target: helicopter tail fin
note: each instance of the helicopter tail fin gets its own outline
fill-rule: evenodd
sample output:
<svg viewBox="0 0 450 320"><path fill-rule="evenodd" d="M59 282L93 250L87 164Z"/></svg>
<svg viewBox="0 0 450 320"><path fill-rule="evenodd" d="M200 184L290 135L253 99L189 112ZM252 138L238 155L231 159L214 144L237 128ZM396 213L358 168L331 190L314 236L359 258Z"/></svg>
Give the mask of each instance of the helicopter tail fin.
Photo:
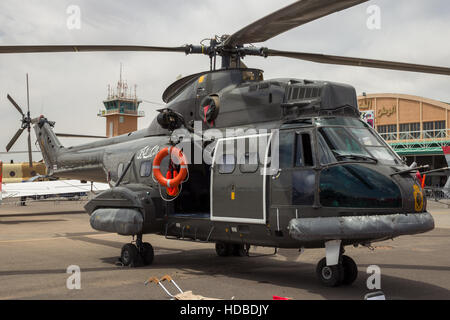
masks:
<svg viewBox="0 0 450 320"><path fill-rule="evenodd" d="M37 140L45 163L47 167L47 171L49 175L53 173L58 167L58 157L65 149L57 137L53 130L54 122L48 120L42 116L37 119L35 123L34 128L36 135Z"/></svg>

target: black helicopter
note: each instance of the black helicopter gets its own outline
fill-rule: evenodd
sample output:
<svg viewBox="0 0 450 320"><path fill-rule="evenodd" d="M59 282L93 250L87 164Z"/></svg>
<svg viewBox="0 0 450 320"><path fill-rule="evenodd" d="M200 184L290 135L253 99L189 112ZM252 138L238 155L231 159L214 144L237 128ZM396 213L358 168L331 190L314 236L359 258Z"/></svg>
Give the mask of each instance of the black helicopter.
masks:
<svg viewBox="0 0 450 320"><path fill-rule="evenodd" d="M250 245L289 248L325 248L325 258L319 261L316 272L323 285L334 286L353 283L358 275L355 262L344 254L344 247L350 245L365 245L403 235L425 232L434 229L433 217L426 211L426 198L415 174L420 168L408 167L402 160L371 127L361 120L354 88L346 84L290 78L265 80L262 70L247 67L241 60L246 56L278 56L324 63L450 75L450 68L298 52L290 52L246 45L265 41L291 29L335 12L366 2L362 0L304 0L298 1L259 20L232 34L210 39L209 45L188 45L177 47L106 45L72 45L0 46L0 53L119 51L157 51L207 55L210 60L210 70L194 74L178 80L167 88L162 96L166 105L148 128L124 135L68 148L62 145L53 131L54 123L43 116L32 119L29 114L25 115L10 96L7 97L23 115L22 126L8 145L8 151L23 131L33 125L44 160L50 174L56 177L111 183L111 187L88 202L85 207L93 229L133 236L133 241L123 246L120 259L124 265L152 264L154 256L153 247L142 239L143 234L156 233L171 238L215 243L218 256L247 255ZM221 68L216 68L216 57L221 57Z"/></svg>

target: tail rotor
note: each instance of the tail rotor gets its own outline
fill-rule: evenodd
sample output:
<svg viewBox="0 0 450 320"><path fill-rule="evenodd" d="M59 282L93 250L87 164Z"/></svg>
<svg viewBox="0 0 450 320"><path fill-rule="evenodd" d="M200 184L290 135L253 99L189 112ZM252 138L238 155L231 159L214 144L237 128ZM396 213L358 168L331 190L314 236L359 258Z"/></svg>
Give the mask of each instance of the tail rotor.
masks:
<svg viewBox="0 0 450 320"><path fill-rule="evenodd" d="M28 132L28 152L29 164L31 168L33 165L32 157L31 140L31 124L32 122L30 114L29 97L29 93L28 74L26 75L27 95L27 113L25 114L20 106L16 102L8 93L7 97L8 99L19 113L22 115L21 126L16 133L9 142L6 147L6 151L8 152L16 142L26 128Z"/></svg>

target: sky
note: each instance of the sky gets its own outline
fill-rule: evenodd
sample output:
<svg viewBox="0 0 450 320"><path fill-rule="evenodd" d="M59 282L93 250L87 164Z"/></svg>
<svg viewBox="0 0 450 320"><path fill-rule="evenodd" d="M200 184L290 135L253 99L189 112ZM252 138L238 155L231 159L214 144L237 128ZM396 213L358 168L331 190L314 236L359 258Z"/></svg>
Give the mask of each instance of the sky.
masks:
<svg viewBox="0 0 450 320"><path fill-rule="evenodd" d="M273 11L295 2L286 0L163 0L132 0L124 1L90 0L1 0L0 5L0 45L89 44L112 44L178 46L186 44L198 44L201 40L215 35L230 34ZM179 75L186 76L209 68L208 57L200 55L185 55L181 53L99 52L95 53L64 53L6 54L0 55L0 151L5 151L5 147L20 125L20 116L5 97L8 93L26 110L26 73L29 73L31 113L33 117L42 114L56 122L55 132L105 135L106 119L96 116L107 94L108 84L114 85L118 82L120 65L123 64L123 76L131 86L136 83L138 98L163 104L161 94ZM450 5L448 0L373 0L317 20L291 30L259 45L274 49L318 53L425 64L450 67ZM358 93L400 93L421 96L450 103L450 76L329 65L278 57L247 57L243 60L248 66L263 69L266 79L285 77L341 82L353 85ZM139 108L147 114L137 122L140 130L150 124L160 105L143 102ZM370 5L379 8L379 28L368 28L367 24L373 17ZM0 154L0 159L5 162L26 160L26 154ZM68 28L68 22L74 22L71 6L79 8L80 28ZM93 141L86 139L61 138L63 145L68 146ZM10 151L26 151L26 135L24 134ZM36 153L33 158L40 161L41 155Z"/></svg>

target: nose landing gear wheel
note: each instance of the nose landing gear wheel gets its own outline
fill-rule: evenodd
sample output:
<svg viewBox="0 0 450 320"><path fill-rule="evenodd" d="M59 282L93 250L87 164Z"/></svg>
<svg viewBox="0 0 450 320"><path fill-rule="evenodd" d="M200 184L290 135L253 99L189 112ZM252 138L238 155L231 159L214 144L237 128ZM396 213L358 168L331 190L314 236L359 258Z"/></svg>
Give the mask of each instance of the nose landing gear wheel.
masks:
<svg viewBox="0 0 450 320"><path fill-rule="evenodd" d="M342 265L340 264L329 266L326 265L326 258L322 258L319 262L316 269L316 273L319 279L325 286L332 287L338 286L342 283L344 276L344 270Z"/></svg>
<svg viewBox="0 0 450 320"><path fill-rule="evenodd" d="M342 264L344 273L344 277L342 283L344 285L349 285L353 283L356 279L358 274L358 271L357 266L353 259L343 254L342 259Z"/></svg>
<svg viewBox="0 0 450 320"><path fill-rule="evenodd" d="M130 243L123 245L121 252L121 261L124 266L135 266L137 261L139 257L139 253L137 247L134 245Z"/></svg>

